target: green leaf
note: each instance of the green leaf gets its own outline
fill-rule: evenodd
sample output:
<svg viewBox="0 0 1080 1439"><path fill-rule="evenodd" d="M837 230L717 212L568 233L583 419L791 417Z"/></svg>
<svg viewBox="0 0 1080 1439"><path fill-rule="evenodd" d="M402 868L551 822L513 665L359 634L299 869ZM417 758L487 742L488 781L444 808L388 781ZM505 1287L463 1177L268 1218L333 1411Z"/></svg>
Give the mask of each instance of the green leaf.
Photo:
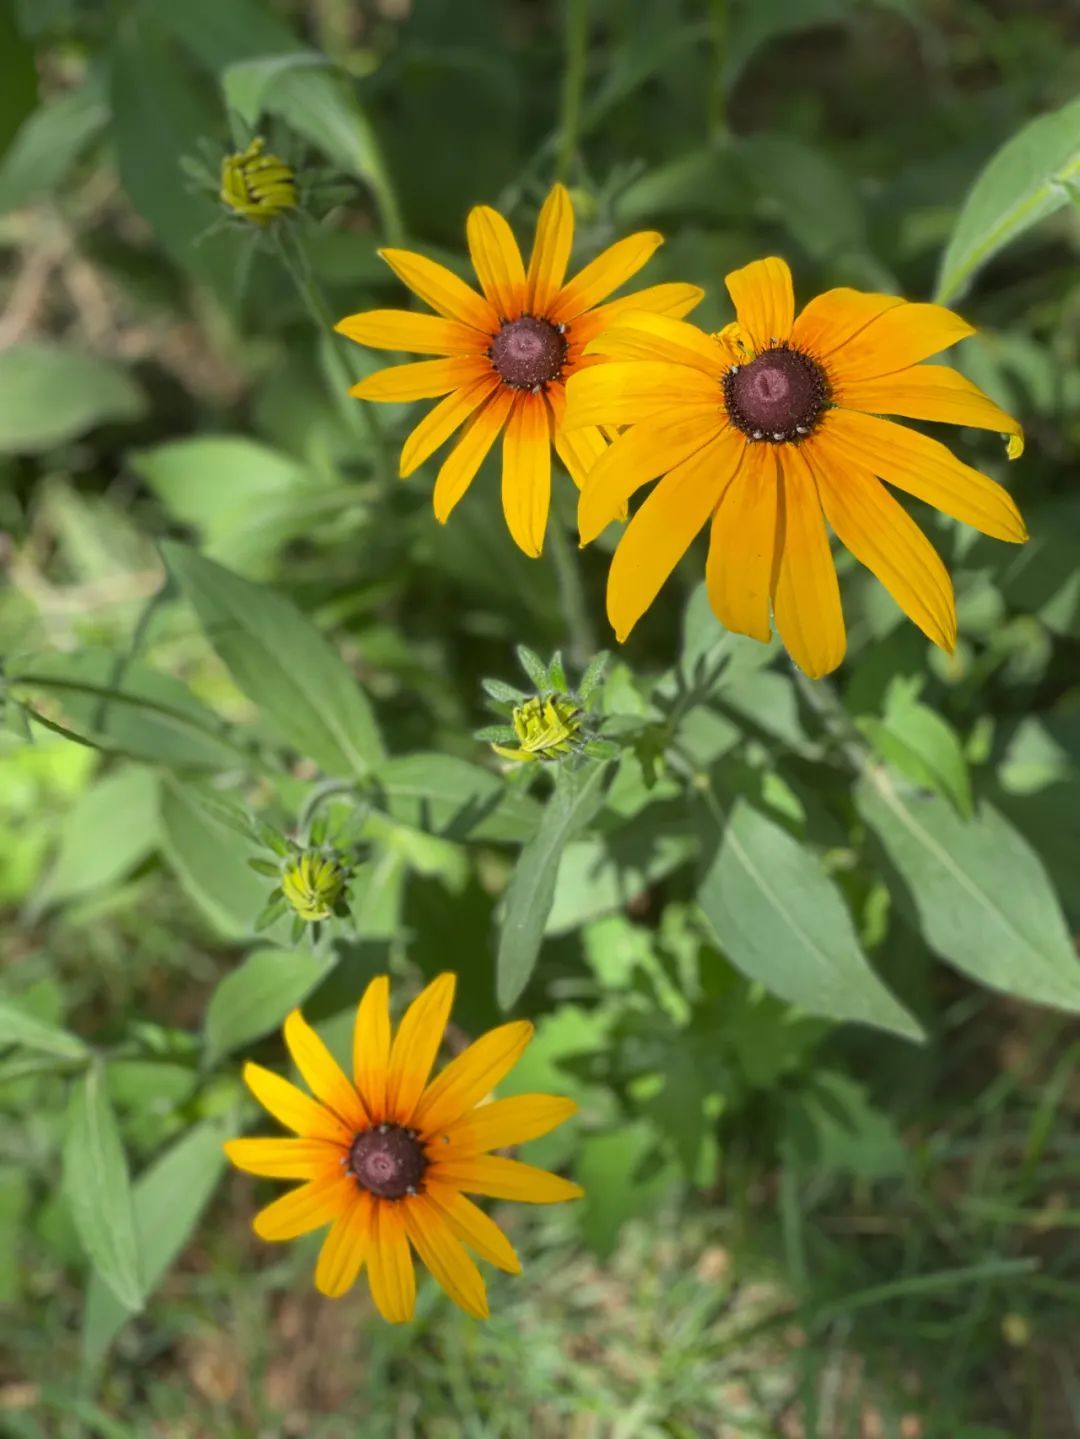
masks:
<svg viewBox="0 0 1080 1439"><path fill-rule="evenodd" d="M66 1059L80 1060L88 1058L90 1051L82 1040L65 1030L39 1019L10 1001L0 1001L0 1046L13 1045Z"/></svg>
<svg viewBox="0 0 1080 1439"><path fill-rule="evenodd" d="M227 1054L278 1028L288 1013L305 999L338 962L337 952L318 954L306 949L287 950L256 950L238 967L221 980L210 999L204 1022L204 1055L207 1066L213 1067Z"/></svg>
<svg viewBox="0 0 1080 1439"><path fill-rule="evenodd" d="M14 0L0 0L0 155L3 155L24 120L34 109L38 91L34 50L25 38L17 23Z"/></svg>
<svg viewBox="0 0 1080 1439"><path fill-rule="evenodd" d="M130 766L108 774L84 792L63 819L57 856L35 899L35 907L60 903L119 882L154 850L158 837L157 778L151 771Z"/></svg>
<svg viewBox="0 0 1080 1439"><path fill-rule="evenodd" d="M1058 110L1029 122L998 150L976 180L962 206L942 261L935 300L946 304L966 289L975 273L991 257L1019 235L1069 203L1069 188L1080 176L1080 99L1073 100Z"/></svg>
<svg viewBox="0 0 1080 1439"><path fill-rule="evenodd" d="M614 1250L621 1226L630 1219L643 1214L655 1215L664 1195L679 1181L679 1169L674 1163L656 1164L652 1155L658 1141L653 1126L643 1120L608 1133L589 1135L581 1138L574 1168L575 1178L586 1189L582 1205L582 1231L586 1242L596 1255L607 1257Z"/></svg>
<svg viewBox="0 0 1080 1439"><path fill-rule="evenodd" d="M108 1100L102 1066L92 1065L73 1092L64 1151L64 1192L81 1241L96 1270L122 1305L135 1312L142 1308L146 1292L141 1270L127 1165L116 1121Z"/></svg>
<svg viewBox="0 0 1080 1439"><path fill-rule="evenodd" d="M447 839L519 842L535 833L542 811L536 800L510 789L497 774L453 756L436 753L419 753L385 760L377 775L391 815L401 823L433 832Z"/></svg>
<svg viewBox="0 0 1080 1439"><path fill-rule="evenodd" d="M315 761L327 774L365 776L385 758L372 708L349 670L307 618L283 595L248 582L183 545L169 541L161 546L167 565L194 608L207 637L229 669L238 685L262 710L300 754Z"/></svg>
<svg viewBox="0 0 1080 1439"><path fill-rule="evenodd" d="M186 0L183 5L162 4L157 0L142 0L204 66L215 72L229 65L258 56L288 51L292 47L300 50L299 42L289 29L276 18L262 0L231 0L224 5L218 0Z"/></svg>
<svg viewBox="0 0 1080 1439"><path fill-rule="evenodd" d="M913 1018L893 997L871 969L861 949L849 913L837 889L812 853L781 827L740 799L736 801L721 834L718 849L699 886L698 899L728 959L751 980L758 981L773 993L812 1014L864 1023L910 1038L921 1038L921 1030Z"/></svg>
<svg viewBox="0 0 1080 1439"><path fill-rule="evenodd" d="M165 776L160 787L159 813L162 851L187 894L219 933L228 938L240 938L254 934L255 919L266 903L268 887L248 866L248 861L259 853L252 843L218 820L199 800L197 791Z"/></svg>
<svg viewBox="0 0 1080 1439"><path fill-rule="evenodd" d="M732 151L743 170L745 180L765 218L784 227L812 257L836 261L839 256L864 248L866 236L864 217L858 194L846 172L823 150L793 139L763 134L737 139Z"/></svg>
<svg viewBox="0 0 1080 1439"><path fill-rule="evenodd" d="M215 1120L194 1127L138 1178L133 1187L133 1206L139 1258L147 1296L156 1287L186 1243L218 1181L225 1163L222 1145L227 1131ZM88 1288L83 1321L83 1363L88 1372L96 1371L115 1337L131 1316L131 1310L121 1303L95 1273Z"/></svg>
<svg viewBox="0 0 1080 1439"><path fill-rule="evenodd" d="M545 808L536 834L522 849L504 899L496 965L497 1000L504 1010L512 1006L525 988L535 965L553 900L560 861L567 844L590 822L603 801L603 785L612 772L604 763L576 769L562 766L557 773L556 785Z"/></svg>
<svg viewBox="0 0 1080 1439"><path fill-rule="evenodd" d="M882 757L915 783L941 794L953 803L963 818L970 818L972 811L971 784L964 752L956 732L941 716L915 699L904 682L893 682L887 695L883 719L863 716L856 723Z"/></svg>
<svg viewBox="0 0 1080 1439"><path fill-rule="evenodd" d="M1059 904L1041 862L1022 835L994 808L982 802L974 819L965 823L948 803L938 797L902 794L884 770L870 770L855 789L855 800L860 815L875 834L901 878L927 944L951 964L980 983L1031 1000L1070 1010L1080 1009L1080 965Z"/></svg>
<svg viewBox="0 0 1080 1439"><path fill-rule="evenodd" d="M38 107L25 120L0 163L0 214L22 207L39 195L59 187L82 153L99 135L109 121L109 109L105 99L103 79L99 71L93 70L79 86Z"/></svg>
<svg viewBox="0 0 1080 1439"><path fill-rule="evenodd" d="M38 341L23 341L0 352L0 453L39 453L65 443L102 424L136 419L145 411L142 394L123 368L104 359Z"/></svg>

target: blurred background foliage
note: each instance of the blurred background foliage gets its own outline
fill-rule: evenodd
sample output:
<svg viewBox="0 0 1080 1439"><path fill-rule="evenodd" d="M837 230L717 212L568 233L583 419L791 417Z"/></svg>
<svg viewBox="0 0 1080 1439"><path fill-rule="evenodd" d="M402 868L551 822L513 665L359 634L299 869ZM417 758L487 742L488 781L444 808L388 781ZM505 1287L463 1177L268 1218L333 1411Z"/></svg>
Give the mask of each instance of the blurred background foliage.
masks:
<svg viewBox="0 0 1080 1439"><path fill-rule="evenodd" d="M0 637L5 728L0 734L0 1302L0 1432L14 1436L620 1436L818 1436L822 1439L1061 1439L1080 1430L1080 1175L1076 931L1080 916L1080 511L1074 468L1080 428L1080 14L1065 0L268 0L0 0ZM404 485L393 479L395 444L415 419L404 405L369 415L346 395L350 367L381 363L320 333L272 242L259 245L189 178L258 131L311 182L314 209L291 231L333 316L405 300L374 252L404 239L464 272L463 221L472 203L496 203L524 234L557 168L573 186L581 256L637 226L668 236L648 276L704 285L700 324L727 320L724 272L764 253L788 256L802 301L836 283L946 300L981 327L956 362L1027 426L1028 453L1009 469L993 439L966 437L963 455L1014 488L1033 540L1012 551L920 512L956 577L962 640L953 658L937 653L853 563L841 570L851 647L835 686L803 684L780 653L723 635L687 567L607 669L601 708L626 749L617 764L563 770L561 842L542 856L547 777L502 776L471 732L485 721L481 678L520 682L513 647L566 645L555 570L514 550L485 475L444 530L430 518L430 466ZM499 1019L497 995L537 1021L538 1038L505 1091L550 1088L580 1100L581 1122L530 1149L587 1186L578 1208L511 1220L527 1273L492 1280L492 1322L478 1327L425 1284L415 1326L383 1328L360 1294L331 1306L310 1289L311 1246L269 1251L249 1236L260 1182L223 1174L220 1140L251 1120L238 1079L242 1055L283 1062L275 1028L296 1002L340 1045L363 981L388 965L406 979L458 970L460 1039ZM351 919L295 946L281 924L255 934L270 885L250 867L262 825L297 834L316 805L359 845ZM605 541L580 557L600 645ZM529 902L530 933L511 946L499 905ZM93 1155L78 1140L95 1116L106 1139Z"/></svg>

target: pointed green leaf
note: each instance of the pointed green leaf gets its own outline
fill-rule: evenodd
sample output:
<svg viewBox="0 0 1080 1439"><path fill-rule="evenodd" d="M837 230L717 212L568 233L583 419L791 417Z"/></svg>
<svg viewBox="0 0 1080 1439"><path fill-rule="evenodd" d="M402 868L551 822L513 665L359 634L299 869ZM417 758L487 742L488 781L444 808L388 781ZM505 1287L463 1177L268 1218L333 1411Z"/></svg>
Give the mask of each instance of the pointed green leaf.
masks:
<svg viewBox="0 0 1080 1439"><path fill-rule="evenodd" d="M276 1029L290 1012L306 998L337 963L338 952L318 955L306 949L290 950L267 949L255 951L220 981L209 1002L204 1022L204 1052L206 1065L213 1067L225 1055Z"/></svg>
<svg viewBox="0 0 1080 1439"><path fill-rule="evenodd" d="M65 1030L39 1019L12 1002L0 1002L0 1046L13 1045L65 1059L79 1060L89 1058L90 1050L81 1039Z"/></svg>

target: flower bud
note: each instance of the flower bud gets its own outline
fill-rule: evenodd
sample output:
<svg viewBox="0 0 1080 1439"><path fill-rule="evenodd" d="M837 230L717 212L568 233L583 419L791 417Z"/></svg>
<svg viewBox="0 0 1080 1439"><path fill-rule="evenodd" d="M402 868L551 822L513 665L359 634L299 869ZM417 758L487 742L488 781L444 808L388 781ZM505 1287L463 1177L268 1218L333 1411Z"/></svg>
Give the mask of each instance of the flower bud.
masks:
<svg viewBox="0 0 1080 1439"><path fill-rule="evenodd" d="M568 695L556 695L531 697L513 709L511 720L517 741L517 748L496 744L492 746L495 752L506 758L520 762L550 761L569 754L578 747L582 739L582 710L578 703Z"/></svg>
<svg viewBox="0 0 1080 1439"><path fill-rule="evenodd" d="M340 908L350 873L342 857L334 851L304 850L290 859L282 868L280 884L283 897L301 921L315 923L330 919Z"/></svg>
<svg viewBox="0 0 1080 1439"><path fill-rule="evenodd" d="M219 198L224 205L246 220L262 226L297 207L297 188L294 170L276 155L264 153L265 140L257 136L246 150L222 157Z"/></svg>

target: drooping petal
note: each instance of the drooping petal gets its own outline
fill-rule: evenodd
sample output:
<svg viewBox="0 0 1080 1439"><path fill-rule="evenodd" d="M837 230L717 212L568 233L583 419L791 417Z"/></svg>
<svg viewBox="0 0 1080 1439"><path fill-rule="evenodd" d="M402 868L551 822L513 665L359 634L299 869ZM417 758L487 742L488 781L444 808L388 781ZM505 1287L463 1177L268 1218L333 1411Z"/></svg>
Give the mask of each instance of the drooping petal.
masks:
<svg viewBox="0 0 1080 1439"><path fill-rule="evenodd" d="M483 1195L491 1198L541 1204L560 1202L581 1197L584 1192L580 1186L549 1172L518 1161L490 1155L485 1155L451 1161L435 1161L431 1173L433 1181L451 1186L465 1192Z"/></svg>
<svg viewBox="0 0 1080 1439"><path fill-rule="evenodd" d="M653 419L673 420L681 415L699 415L711 408L719 414L723 405L722 385L696 369L663 361L612 361L581 370L571 375L567 383L567 408L565 427L572 430L582 425L634 425Z"/></svg>
<svg viewBox="0 0 1080 1439"><path fill-rule="evenodd" d="M356 1188L355 1181L340 1173L333 1175L323 1176L305 1183L274 1201L256 1214L252 1223L255 1233L264 1240L276 1242L292 1239L321 1227L337 1217L349 1203Z"/></svg>
<svg viewBox="0 0 1080 1439"><path fill-rule="evenodd" d="M509 415L518 392L506 387L496 392L467 424L461 437L442 465L436 480L433 498L434 514L439 523L445 523L453 509L466 492Z"/></svg>
<svg viewBox="0 0 1080 1439"><path fill-rule="evenodd" d="M336 330L351 340L371 348L447 356L482 353L490 343L490 336L462 323L439 316L403 310L386 309L365 312L346 317L335 326Z"/></svg>
<svg viewBox="0 0 1080 1439"><path fill-rule="evenodd" d="M467 240L471 258L485 294L500 318L511 320L518 318L524 309L525 291L525 272L519 248L508 223L499 212L488 206L476 206L469 213L466 228Z"/></svg>
<svg viewBox="0 0 1080 1439"><path fill-rule="evenodd" d="M560 460L579 489L584 487L594 466L607 449L607 443L599 427L591 426L568 431L563 428L566 406L565 386L558 382L552 382L546 388L545 397L552 414L553 443Z"/></svg>
<svg viewBox="0 0 1080 1439"><path fill-rule="evenodd" d="M916 523L869 471L848 457L842 444L831 440L826 427L803 447L816 479L825 516L841 543L879 579L903 611L936 644L950 652L955 648L957 625L953 586L942 560Z"/></svg>
<svg viewBox="0 0 1080 1439"><path fill-rule="evenodd" d="M386 1116L387 1106L386 1092L391 1044L389 1009L389 977L381 974L370 981L358 1006L353 1035L353 1067L354 1081L373 1124L382 1122Z"/></svg>
<svg viewBox="0 0 1080 1439"><path fill-rule="evenodd" d="M373 1207L372 1229L368 1250L368 1276L373 1299L384 1319L391 1323L407 1323L413 1316L415 1301L415 1273L406 1235L404 1208L412 1201L390 1203L377 1201Z"/></svg>
<svg viewBox="0 0 1080 1439"><path fill-rule="evenodd" d="M562 285L573 242L574 224L572 205L566 188L557 182L549 193L539 213L527 276L527 311L534 315L545 316Z"/></svg>
<svg viewBox="0 0 1080 1439"><path fill-rule="evenodd" d="M426 1185L427 1198L439 1209L454 1232L479 1256L506 1272L516 1274L521 1272L520 1260L502 1230L480 1209L462 1194L450 1187L429 1180Z"/></svg>
<svg viewBox="0 0 1080 1439"><path fill-rule="evenodd" d="M555 323L568 323L602 301L643 267L663 242L663 237L658 232L637 232L613 244L587 265L563 287L551 307L549 317Z"/></svg>
<svg viewBox="0 0 1080 1439"><path fill-rule="evenodd" d="M542 552L550 501L551 439L548 409L541 395L523 394L514 408L507 423L503 442L502 501L505 518L512 537L523 552L537 558Z"/></svg>
<svg viewBox="0 0 1080 1439"><path fill-rule="evenodd" d="M887 311L905 303L902 297L861 291L840 287L825 292L809 302L795 320L790 339L793 348L807 352L819 360L825 359L858 334L869 324Z"/></svg>
<svg viewBox="0 0 1080 1439"><path fill-rule="evenodd" d="M354 1130L367 1126L368 1118L356 1089L350 1082L320 1037L303 1018L299 1010L294 1010L287 1017L284 1027L284 1038L293 1060L311 1091L321 1103L336 1114L345 1126Z"/></svg>
<svg viewBox="0 0 1080 1439"><path fill-rule="evenodd" d="M1023 449L1023 433L1019 424L963 375L950 367L935 365L918 365L884 378L849 382L835 385L833 397L836 404L850 410L987 429L1011 437L1006 450L1010 459L1018 458Z"/></svg>
<svg viewBox="0 0 1080 1439"><path fill-rule="evenodd" d="M284 1179L312 1179L326 1173L340 1174L340 1160L347 1152L344 1146L320 1140L267 1138L234 1139L225 1143L224 1150L231 1163L241 1170L264 1177Z"/></svg>
<svg viewBox="0 0 1080 1439"><path fill-rule="evenodd" d="M392 1044L388 1075L387 1111L395 1123L408 1125L425 1086L442 1041L452 1005L456 983L455 975L447 973L439 976L422 991L406 1010Z"/></svg>
<svg viewBox="0 0 1080 1439"><path fill-rule="evenodd" d="M846 650L846 636L836 572L814 478L798 448L788 445L779 450L781 487L779 560L774 598L774 612L778 630L791 657L810 678L820 678L839 666Z"/></svg>
<svg viewBox="0 0 1080 1439"><path fill-rule="evenodd" d="M449 1297L467 1313L481 1319L489 1317L485 1283L477 1267L439 1209L425 1195L417 1195L404 1206L404 1220L409 1239L423 1263Z"/></svg>
<svg viewBox="0 0 1080 1439"><path fill-rule="evenodd" d="M383 249L378 252L402 282L440 314L451 319L455 319L488 335L496 333L499 327L499 317L490 302L478 294L444 266L413 252L396 249Z"/></svg>
<svg viewBox="0 0 1080 1439"><path fill-rule="evenodd" d="M829 377L835 386L892 374L921 362L974 333L974 327L950 310L934 304L905 303L885 309L869 323L832 352L828 362Z"/></svg>
<svg viewBox="0 0 1080 1439"><path fill-rule="evenodd" d="M403 479L411 474L459 429L465 421L500 385L499 377L495 373L490 374L470 385L451 392L423 418L408 436L402 449L399 465L399 473Z"/></svg>
<svg viewBox="0 0 1080 1439"><path fill-rule="evenodd" d="M439 397L454 389L471 385L491 372L490 361L483 357L457 357L449 359L429 360L389 367L375 372L350 388L350 394L357 398L385 402L402 402Z"/></svg>
<svg viewBox="0 0 1080 1439"><path fill-rule="evenodd" d="M704 292L699 286L669 282L645 288L601 305L576 318L570 326L568 338L573 342L585 345L610 324L630 311L648 311L678 319L690 313L704 297Z"/></svg>
<svg viewBox="0 0 1080 1439"><path fill-rule="evenodd" d="M706 412L666 423L652 422L636 425L620 436L596 463L579 498L578 519L581 544L588 544L612 521L623 514L628 500L640 486L677 467L692 457L723 430L725 422L720 412Z"/></svg>
<svg viewBox="0 0 1080 1439"><path fill-rule="evenodd" d="M374 1202L370 1194L354 1186L354 1193L343 1210L334 1221L321 1247L315 1273L315 1283L318 1290L329 1299L343 1296L354 1284L367 1257L371 1241Z"/></svg>
<svg viewBox="0 0 1080 1439"><path fill-rule="evenodd" d="M529 1021L516 1021L498 1027L477 1039L444 1068L426 1089L415 1110L412 1123L425 1136L435 1134L446 1128L485 1097L513 1067L533 1036L534 1028Z"/></svg>
<svg viewBox="0 0 1080 1439"><path fill-rule="evenodd" d="M628 311L589 344L588 353L605 355L615 359L664 361L697 369L715 380L721 376L729 363L716 340L693 324L645 311Z"/></svg>
<svg viewBox="0 0 1080 1439"><path fill-rule="evenodd" d="M249 1062L244 1066L243 1079L255 1097L271 1115L287 1128L304 1138L325 1140L341 1145L349 1145L354 1133L332 1112L285 1079L259 1065Z"/></svg>
<svg viewBox="0 0 1080 1439"><path fill-rule="evenodd" d="M779 478L775 448L769 444L747 444L741 465L718 505L712 521L706 569L707 592L712 611L727 629L767 643L771 636L770 602L775 576L778 535L777 517Z"/></svg>
<svg viewBox="0 0 1080 1439"><path fill-rule="evenodd" d="M569 1098L544 1094L522 1094L477 1107L457 1119L431 1148L435 1159L448 1160L524 1143L551 1131L577 1112L577 1104Z"/></svg>
<svg viewBox="0 0 1080 1439"><path fill-rule="evenodd" d="M624 641L711 515L738 466L746 443L738 432L728 428L662 479L632 518L615 551L608 577L606 612L620 642Z"/></svg>
<svg viewBox="0 0 1080 1439"><path fill-rule="evenodd" d="M725 283L735 307L739 324L751 337L757 350L763 350L778 342L788 341L794 321L794 301L791 271L786 262L778 257L770 257L752 263L727 275Z"/></svg>

